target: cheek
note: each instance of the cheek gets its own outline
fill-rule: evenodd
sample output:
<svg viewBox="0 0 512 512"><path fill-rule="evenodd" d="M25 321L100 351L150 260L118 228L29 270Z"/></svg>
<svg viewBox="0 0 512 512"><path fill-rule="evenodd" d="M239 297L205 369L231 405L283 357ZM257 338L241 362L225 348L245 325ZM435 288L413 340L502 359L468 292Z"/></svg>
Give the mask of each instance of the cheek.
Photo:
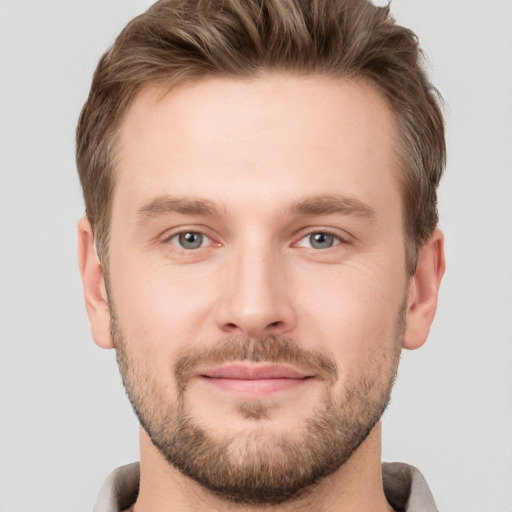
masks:
<svg viewBox="0 0 512 512"><path fill-rule="evenodd" d="M190 347L196 340L205 339L205 317L211 308L211 288L202 277L191 272L178 272L171 267L153 266L147 262L143 265L135 259L119 258L116 266L111 273L111 294L119 324L122 328L123 333L135 350L140 346L146 359L153 352L154 361L164 361L168 364L185 349Z"/></svg>
<svg viewBox="0 0 512 512"><path fill-rule="evenodd" d="M318 272L308 278L303 273L301 288L310 291L299 295L301 326L300 339L317 345L326 349L333 354L341 371L355 367L372 358L375 352L388 350L390 346L395 340L398 315L405 298L405 272L399 273L391 269L387 273L382 271L382 267L349 265L324 275Z"/></svg>

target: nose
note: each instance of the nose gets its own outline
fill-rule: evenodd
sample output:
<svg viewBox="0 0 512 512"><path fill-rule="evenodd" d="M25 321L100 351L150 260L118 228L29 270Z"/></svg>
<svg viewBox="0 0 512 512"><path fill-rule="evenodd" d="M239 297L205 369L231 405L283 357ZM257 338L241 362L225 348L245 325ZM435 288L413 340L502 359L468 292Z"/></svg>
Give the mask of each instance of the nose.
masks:
<svg viewBox="0 0 512 512"><path fill-rule="evenodd" d="M289 275L283 256L267 247L259 250L253 246L252 249L234 251L223 273L226 278L222 287L222 293L216 308L216 319L218 327L224 332L233 335L241 335L251 338L259 338L270 335L289 333L295 328L296 320L296 313L293 304L293 293L290 286Z"/></svg>

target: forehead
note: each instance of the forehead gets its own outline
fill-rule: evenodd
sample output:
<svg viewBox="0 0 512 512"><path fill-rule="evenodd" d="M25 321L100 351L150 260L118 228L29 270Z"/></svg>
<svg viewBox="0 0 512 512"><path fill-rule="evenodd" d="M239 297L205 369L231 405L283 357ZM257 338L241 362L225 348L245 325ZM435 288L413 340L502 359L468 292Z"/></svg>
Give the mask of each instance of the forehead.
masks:
<svg viewBox="0 0 512 512"><path fill-rule="evenodd" d="M374 196L361 199L375 200L384 189L384 181L397 192L394 118L384 98L368 82L352 80L338 80L315 76L266 75L252 80L220 78L206 78L195 82L182 84L168 91L156 87L145 90L134 101L121 126L114 207L119 197L130 197L133 205L143 196L167 193L205 196L210 192L226 200L230 199L227 186L247 186L261 200L270 202L276 200L271 190L279 190L280 199L296 200L309 191L316 193L338 192L350 195Z"/></svg>

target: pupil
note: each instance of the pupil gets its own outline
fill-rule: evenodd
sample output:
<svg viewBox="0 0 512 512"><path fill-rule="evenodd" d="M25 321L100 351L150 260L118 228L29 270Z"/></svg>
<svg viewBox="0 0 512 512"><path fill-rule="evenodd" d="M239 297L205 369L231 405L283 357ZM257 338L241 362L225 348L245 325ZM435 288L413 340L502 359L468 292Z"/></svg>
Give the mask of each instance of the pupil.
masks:
<svg viewBox="0 0 512 512"><path fill-rule="evenodd" d="M187 232L189 233L184 233L180 235L180 245L185 248L189 249L193 249L198 248L202 245L202 235L199 233Z"/></svg>
<svg viewBox="0 0 512 512"><path fill-rule="evenodd" d="M333 236L327 233L317 233L311 236L311 243L312 247L322 249L328 248L332 247L333 243Z"/></svg>

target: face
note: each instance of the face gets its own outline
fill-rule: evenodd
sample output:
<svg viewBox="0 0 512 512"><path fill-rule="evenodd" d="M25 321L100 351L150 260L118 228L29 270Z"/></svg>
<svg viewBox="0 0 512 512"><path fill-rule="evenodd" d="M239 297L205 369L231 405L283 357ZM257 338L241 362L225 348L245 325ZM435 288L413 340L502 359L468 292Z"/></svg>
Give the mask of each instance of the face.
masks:
<svg viewBox="0 0 512 512"><path fill-rule="evenodd" d="M398 362L407 307L407 292L401 195L396 173L393 117L385 101L370 85L361 82L268 75L252 81L207 78L169 91L150 89L138 96L122 125L117 182L113 199L108 286L112 317L111 328L125 386L143 427L159 451L170 463L208 488L235 501L271 503L293 498L344 464L376 424L387 403Z"/></svg>

